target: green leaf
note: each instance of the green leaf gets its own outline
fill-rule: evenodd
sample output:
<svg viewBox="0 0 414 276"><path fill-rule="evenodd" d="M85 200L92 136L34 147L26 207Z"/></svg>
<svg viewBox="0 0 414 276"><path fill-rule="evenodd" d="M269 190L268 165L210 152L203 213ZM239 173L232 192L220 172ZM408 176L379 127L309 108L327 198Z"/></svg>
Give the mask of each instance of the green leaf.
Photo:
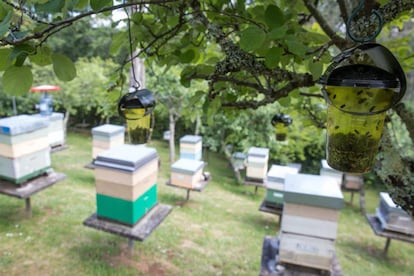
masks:
<svg viewBox="0 0 414 276"><path fill-rule="evenodd" d="M114 34L112 38L112 42L110 47L110 51L111 55L116 55L121 50L122 46L126 45L128 43L128 39L126 33L127 32L119 32L115 34Z"/></svg>
<svg viewBox="0 0 414 276"><path fill-rule="evenodd" d="M75 6L76 9L82 9L86 8L88 4L88 0L78 0Z"/></svg>
<svg viewBox="0 0 414 276"><path fill-rule="evenodd" d="M322 75L323 69L323 64L320 62L313 62L311 59L308 64L308 66L309 70L313 77L313 80L317 80Z"/></svg>
<svg viewBox="0 0 414 276"><path fill-rule="evenodd" d="M181 75L180 83L185 87L190 87L191 82L191 78L190 80L189 76L194 73L194 67L190 66L187 66L182 70Z"/></svg>
<svg viewBox="0 0 414 276"><path fill-rule="evenodd" d="M7 15L4 18L1 22L0 25L0 38L2 38L7 33L9 29L9 25L12 17L12 11L8 11Z"/></svg>
<svg viewBox="0 0 414 276"><path fill-rule="evenodd" d="M268 38L274 40L278 40L284 37L285 37L286 33L287 33L288 27L284 25L284 26L279 27L274 29L269 33L267 35Z"/></svg>
<svg viewBox="0 0 414 276"><path fill-rule="evenodd" d="M265 59L265 65L269 68L273 68L277 66L283 53L283 49L281 48L271 47L269 50L266 54Z"/></svg>
<svg viewBox="0 0 414 276"><path fill-rule="evenodd" d="M265 21L270 30L276 28L281 27L285 22L285 20L284 15L282 11L278 6L274 5L270 5L266 8L265 15Z"/></svg>
<svg viewBox="0 0 414 276"><path fill-rule="evenodd" d="M291 100L289 96L285 96L285 97L279 99L278 102L281 106L286 107L287 107L291 104L290 103Z"/></svg>
<svg viewBox="0 0 414 276"><path fill-rule="evenodd" d="M180 61L183 63L189 63L194 59L196 54L194 50L195 49L189 49L181 53L180 54Z"/></svg>
<svg viewBox="0 0 414 276"><path fill-rule="evenodd" d="M0 71L3 71L9 67L12 63L12 60L14 60L10 58L11 52L12 54L12 49L10 48L0 48Z"/></svg>
<svg viewBox="0 0 414 276"><path fill-rule="evenodd" d="M46 46L41 46L43 47L38 48L35 55L30 55L29 57L32 62L40 66L44 66L48 65L52 63L52 53L51 49Z"/></svg>
<svg viewBox="0 0 414 276"><path fill-rule="evenodd" d="M35 52L35 48L32 45L28 44L19 44L14 47L10 56L11 59L17 58L20 56L26 56L34 53Z"/></svg>
<svg viewBox="0 0 414 276"><path fill-rule="evenodd" d="M251 51L260 48L265 40L266 36L265 32L261 29L255 26L246 29L240 33L240 48L246 51Z"/></svg>
<svg viewBox="0 0 414 276"><path fill-rule="evenodd" d="M15 96L23 95L27 93L31 87L33 82L33 76L31 70L26 66L11 66L4 72L2 81L3 85L4 92L10 95L17 95Z"/></svg>
<svg viewBox="0 0 414 276"><path fill-rule="evenodd" d="M196 92L195 95L190 98L189 103L192 106L196 105L196 104L207 94L203 91L200 90Z"/></svg>
<svg viewBox="0 0 414 276"><path fill-rule="evenodd" d="M304 45L296 40L287 40L286 43L287 46L289 51L293 54L299 57L304 57L308 48Z"/></svg>
<svg viewBox="0 0 414 276"><path fill-rule="evenodd" d="M76 76L76 68L72 61L66 56L61 54L53 54L52 57L53 65L53 69L56 75L60 80L65 81L69 81L75 78Z"/></svg>
<svg viewBox="0 0 414 276"><path fill-rule="evenodd" d="M35 9L37 13L55 13L59 12L64 8L65 4L65 0L53 0L38 4L35 5Z"/></svg>
<svg viewBox="0 0 414 276"><path fill-rule="evenodd" d="M207 121L208 125L212 125L214 122L213 117L214 119L214 116L219 110L221 106L221 101L220 97L217 97L213 99L208 105L207 117Z"/></svg>
<svg viewBox="0 0 414 276"><path fill-rule="evenodd" d="M95 11L101 10L103 8L112 4L112 0L90 0L90 4L91 8Z"/></svg>
<svg viewBox="0 0 414 276"><path fill-rule="evenodd" d="M199 74L208 75L214 73L215 67L210 65L202 64L198 65L197 65L195 69L196 73Z"/></svg>

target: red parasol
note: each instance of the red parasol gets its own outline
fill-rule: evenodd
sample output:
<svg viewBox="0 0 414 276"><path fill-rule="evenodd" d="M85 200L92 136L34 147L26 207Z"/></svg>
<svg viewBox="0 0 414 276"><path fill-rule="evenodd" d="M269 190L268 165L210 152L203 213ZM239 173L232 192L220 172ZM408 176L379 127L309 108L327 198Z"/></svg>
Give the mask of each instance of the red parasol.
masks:
<svg viewBox="0 0 414 276"><path fill-rule="evenodd" d="M29 90L32 92L48 92L59 91L60 89L60 87L59 86L51 85L42 85L34 87L33 87Z"/></svg>

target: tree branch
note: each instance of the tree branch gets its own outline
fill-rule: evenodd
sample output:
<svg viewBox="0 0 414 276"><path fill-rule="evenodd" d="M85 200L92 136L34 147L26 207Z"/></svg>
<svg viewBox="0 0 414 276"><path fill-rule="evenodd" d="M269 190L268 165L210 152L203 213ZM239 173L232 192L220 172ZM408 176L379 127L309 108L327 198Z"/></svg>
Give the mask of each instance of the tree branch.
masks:
<svg viewBox="0 0 414 276"><path fill-rule="evenodd" d="M108 7L103 8L98 11L91 11L79 14L79 15L65 19L66 20L57 21L47 27L46 28L31 35L25 36L21 38L12 38L11 40L8 38L4 39L4 38L0 40L0 46L9 45L17 45L31 40L40 39L52 32L53 32L57 29L61 28L62 26L66 27L75 22L85 17L89 16L103 13L128 7L136 5L155 4L162 4L167 3L178 2L178 0L142 0L140 1L132 1L125 3Z"/></svg>
<svg viewBox="0 0 414 276"><path fill-rule="evenodd" d="M327 35L338 48L341 49L349 48L352 44L348 41L340 36L330 27L328 23L325 19L320 13L314 5L311 0L303 0L304 3L306 7Z"/></svg>

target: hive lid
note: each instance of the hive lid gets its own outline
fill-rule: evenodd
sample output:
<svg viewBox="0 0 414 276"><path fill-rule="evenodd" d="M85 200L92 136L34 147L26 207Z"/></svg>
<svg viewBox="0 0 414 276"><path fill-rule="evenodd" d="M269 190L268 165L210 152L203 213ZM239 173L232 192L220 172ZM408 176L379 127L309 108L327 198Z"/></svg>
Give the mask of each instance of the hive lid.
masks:
<svg viewBox="0 0 414 276"><path fill-rule="evenodd" d="M105 124L103 125L92 128L92 133L93 135L104 136L111 136L119 134L124 132L126 127L117 125L109 124Z"/></svg>
<svg viewBox="0 0 414 276"><path fill-rule="evenodd" d="M193 174L205 166L204 162L196 160L183 158L181 159L180 159L171 165L171 170L175 172L180 172L186 174Z"/></svg>
<svg viewBox="0 0 414 276"><path fill-rule="evenodd" d="M299 169L297 168L285 166L277 165L272 165L269 171L268 170L267 179L270 180L278 180L285 179L288 174L297 174L299 171Z"/></svg>
<svg viewBox="0 0 414 276"><path fill-rule="evenodd" d="M123 144L121 145L115 146L108 150L104 151L97 155L97 156L93 163L96 166L98 166L116 169L128 171L134 171L143 166L154 159L158 157L157 151L153 148L142 145L137 145Z"/></svg>
<svg viewBox="0 0 414 276"><path fill-rule="evenodd" d="M384 202L388 209L394 211L392 212L403 214L407 214L405 210L404 210L399 206L395 204L395 203L390 196L389 193L383 192L381 192L379 193L380 197L380 201Z"/></svg>
<svg viewBox="0 0 414 276"><path fill-rule="evenodd" d="M186 135L180 138L180 143L189 143L194 144L199 142L202 141L202 137L201 136L193 135Z"/></svg>
<svg viewBox="0 0 414 276"><path fill-rule="evenodd" d="M328 176L324 176L305 174L290 174L286 176L285 185L285 201L299 204L317 206L326 208L339 209L343 208L343 195L334 178Z"/></svg>
<svg viewBox="0 0 414 276"><path fill-rule="evenodd" d="M250 149L249 147L248 154L249 156L264 157L268 157L269 153L269 149L267 148L255 147L251 147Z"/></svg>
<svg viewBox="0 0 414 276"><path fill-rule="evenodd" d="M244 153L240 152L235 152L232 154L232 158L235 159L239 159L243 160L246 159L246 155Z"/></svg>
<svg viewBox="0 0 414 276"><path fill-rule="evenodd" d="M14 116L0 119L0 134L12 136L32 132L44 128L48 127L50 121L40 117L39 118L28 115L18 115Z"/></svg>

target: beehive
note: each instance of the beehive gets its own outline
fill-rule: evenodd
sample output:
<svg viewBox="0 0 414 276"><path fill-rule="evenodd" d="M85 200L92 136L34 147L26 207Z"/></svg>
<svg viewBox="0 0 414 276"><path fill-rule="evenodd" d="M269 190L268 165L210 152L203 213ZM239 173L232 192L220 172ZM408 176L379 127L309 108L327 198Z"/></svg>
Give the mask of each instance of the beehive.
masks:
<svg viewBox="0 0 414 276"><path fill-rule="evenodd" d="M113 220L129 225L133 225L139 221L157 202L157 189L158 157L156 149L142 145L136 145L122 144L111 148L98 154L94 162L95 168L94 172L96 189L97 215L100 218Z"/></svg>
<svg viewBox="0 0 414 276"><path fill-rule="evenodd" d="M47 135L48 121L40 118L35 118L28 115L20 115L16 116L0 119L0 177L14 183L19 184L40 174L49 169L51 164L49 144Z"/></svg>
<svg viewBox="0 0 414 276"><path fill-rule="evenodd" d="M171 165L171 178L170 180L172 185L179 186L191 189L197 187L203 179L203 172L204 162L195 160L188 159L180 159Z"/></svg>
<svg viewBox="0 0 414 276"><path fill-rule="evenodd" d="M46 116L39 114L35 114L31 116L49 120L48 133L48 139L50 147L54 147L62 145L65 143L64 121L63 123L64 116L63 113L52 112L54 113L50 114L52 115Z"/></svg>
<svg viewBox="0 0 414 276"><path fill-rule="evenodd" d="M281 235L280 258L282 262L298 264L304 266L327 270L330 270L332 259L334 255L334 242L337 236L338 221L340 209L343 208L343 196L339 187L334 178L327 176L323 176L304 174L290 174L286 176L285 185L283 217L281 228Z"/></svg>
<svg viewBox="0 0 414 276"><path fill-rule="evenodd" d="M257 180L262 181L266 178L268 168L269 148L252 147L248 149L247 158L247 164L246 177L248 178Z"/></svg>
<svg viewBox="0 0 414 276"><path fill-rule="evenodd" d="M201 136L193 135L186 135L181 138L180 139L180 159L186 159L201 160L202 158L202 138Z"/></svg>
<svg viewBox="0 0 414 276"><path fill-rule="evenodd" d="M378 194L380 195L380 200L378 208L376 210L376 214L379 219L381 223L382 228L391 231L398 232L410 235L414 235L414 221L410 215L404 210L400 207L396 205L388 193L382 192Z"/></svg>
<svg viewBox="0 0 414 276"><path fill-rule="evenodd" d="M125 138L125 127L123 126L108 124L103 125L92 128L92 139L93 137L92 146L92 156L94 160L98 154L115 146L124 144Z"/></svg>

